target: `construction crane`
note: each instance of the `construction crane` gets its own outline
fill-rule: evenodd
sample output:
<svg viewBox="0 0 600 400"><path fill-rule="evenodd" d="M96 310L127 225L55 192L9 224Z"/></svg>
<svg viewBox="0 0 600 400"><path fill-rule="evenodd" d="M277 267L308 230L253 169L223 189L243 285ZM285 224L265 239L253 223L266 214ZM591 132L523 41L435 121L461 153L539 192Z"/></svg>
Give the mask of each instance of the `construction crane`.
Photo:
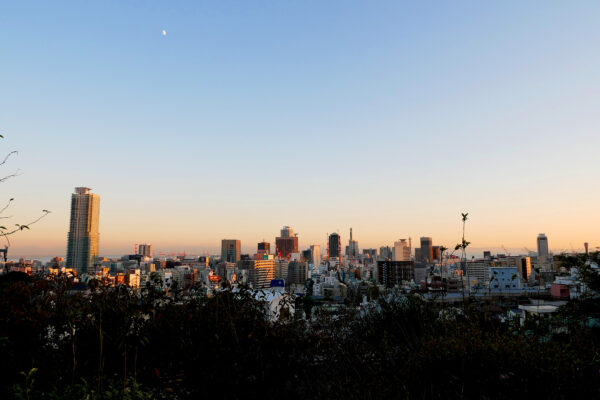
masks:
<svg viewBox="0 0 600 400"><path fill-rule="evenodd" d="M503 244L502 243L501 247L505 252L507 256L510 256L511 255Z"/></svg>

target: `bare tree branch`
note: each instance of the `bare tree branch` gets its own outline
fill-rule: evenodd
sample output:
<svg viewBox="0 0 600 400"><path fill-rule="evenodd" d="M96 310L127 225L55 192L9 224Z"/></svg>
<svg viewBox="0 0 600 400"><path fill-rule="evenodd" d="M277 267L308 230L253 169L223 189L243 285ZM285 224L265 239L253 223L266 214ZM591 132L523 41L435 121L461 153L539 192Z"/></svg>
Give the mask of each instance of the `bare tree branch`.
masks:
<svg viewBox="0 0 600 400"><path fill-rule="evenodd" d="M15 224L16 228L9 230L4 226L0 226L0 236L3 236L6 241L8 246L10 246L10 241L9 236L17 232L21 231L25 229L29 230L31 225L35 224L48 215L51 212L47 210L42 210L42 215L36 219L25 225ZM20 175L20 170L18 169L13 173L0 178L0 183L4 182L9 179ZM6 164L10 157L18 153L18 151L10 151L4 158L0 163L0 167ZM0 210L0 215L9 208L14 198L10 198L8 202ZM12 216L2 216L0 219L7 219L12 218ZM4 138L4 136L0 134L0 138Z"/></svg>
<svg viewBox="0 0 600 400"><path fill-rule="evenodd" d="M18 168L14 173L6 176L2 178L0 178L0 183L1 183L9 179L20 175L20 171Z"/></svg>
<svg viewBox="0 0 600 400"><path fill-rule="evenodd" d="M10 241L8 237L9 236L25 229L29 230L30 228L29 227L34 224L38 222L45 217L51 212L47 210L43 210L43 214L39 217L31 222L27 224L22 225L18 224L15 224L16 228L10 231L8 231L6 227L2 226L0 226L0 236L3 236L7 242L8 246L10 246Z"/></svg>
<svg viewBox="0 0 600 400"><path fill-rule="evenodd" d="M14 154L18 154L18 151L12 151L6 155L4 159L0 164L0 166L4 165L10 157L10 156Z"/></svg>
<svg viewBox="0 0 600 400"><path fill-rule="evenodd" d="M2 214L5 210L9 208L11 204L14 199L15 198L11 198L7 203L1 210L0 208L0 214ZM2 218L6 218L8 217L4 217Z"/></svg>

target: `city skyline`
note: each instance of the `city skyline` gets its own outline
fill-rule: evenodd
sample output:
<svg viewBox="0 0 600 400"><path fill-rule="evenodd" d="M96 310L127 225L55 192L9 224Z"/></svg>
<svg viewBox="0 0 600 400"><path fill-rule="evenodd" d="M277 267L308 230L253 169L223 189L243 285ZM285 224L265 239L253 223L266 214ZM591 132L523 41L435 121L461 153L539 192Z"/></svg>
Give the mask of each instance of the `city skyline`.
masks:
<svg viewBox="0 0 600 400"><path fill-rule="evenodd" d="M201 6L193 2L72 4L36 2L7 4L2 7L0 54L10 55L1 62L0 130L3 155L15 149L20 152L4 166L8 173L20 168L22 175L2 183L3 194L16 199L10 209L16 223L26 222L45 208L53 213L30 230L13 235L9 257L64 255L69 215L68 195L74 187L87 185L102 196L100 256L133 252L134 243L152 243L158 251L218 254L221 238L236 237L246 253L264 238L273 246L280 227L288 224L298 232L300 251L316 243L326 252L326 235L338 230L344 247L351 226L361 249L392 245L400 238L433 237L433 243L452 247L461 240L460 212L469 212L467 234L472 250L535 249L539 232L547 234L551 251L600 247L596 150L600 145L600 122L596 116L600 95L597 2L570 4L547 2L405 4L393 1L328 3L240 4L232 8L216 2Z"/></svg>
<svg viewBox="0 0 600 400"><path fill-rule="evenodd" d="M70 231L91 230L94 237L90 247L93 253L92 258L99 256L115 256L121 254L138 254L138 246L148 246L140 241L132 245L128 245L120 248L115 247L107 252L98 251L100 247L98 242L99 230L99 193L90 193L91 189L86 187L76 187L71 199L70 220ZM221 239L219 246L205 246L193 245L188 248L177 243L168 248L157 247L158 253L168 254L173 253L203 254L224 255L226 242L228 247L230 242L237 243L237 260L240 254L255 254L258 250L256 243L251 240L229 239ZM468 254L474 256L486 250L499 253L525 254L539 252L541 237L544 241L544 252L552 252L557 253L582 250L585 246L575 247L571 241L568 248L548 247L548 237L543 233L539 233L536 237L536 246L508 247L503 244L499 246L468 247ZM280 231L279 236L274 237L273 240L263 238L264 242L275 249L271 254L275 254L280 251L275 244L283 238L294 238L296 252L310 249L312 245L323 246L322 242L316 241L305 244L299 241L299 233L286 224ZM78 247L73 244L77 240L70 240L71 235L69 231L67 243L67 251L63 254L59 251L52 253L40 253L30 252L26 254L14 254L14 247L11 247L11 257L44 257L65 256L68 260L68 252L71 247ZM87 203L91 202L95 205L92 217L83 212L86 220L91 218L92 222L86 222L84 227L79 219L79 207L74 203L81 197L91 197ZM363 241L371 245L361 245L362 240L352 240L352 228L350 228L349 240L357 244L360 254L363 249L377 249L381 246L388 246L395 248L400 242L394 241L391 245L387 242L375 243L367 238ZM441 245L448 246L452 249L453 244L436 242L432 237L420 237L422 248L424 240L428 247L427 254L431 253L432 249ZM339 248L340 253L344 254L342 242L343 234L339 229L326 234L327 239L323 241L325 250L330 243L331 234L338 234ZM417 259L421 259L420 248L413 248L411 254ZM401 242L407 239L396 239ZM155 245L150 245L151 250ZM413 237L409 235L409 241ZM148 243L153 242L146 239Z"/></svg>
<svg viewBox="0 0 600 400"><path fill-rule="evenodd" d="M103 253L98 243L99 226L99 193L90 193L91 189L86 187L76 187L75 192L71 197L70 221L68 225L77 230L91 230L95 238L92 242L93 257L100 256L115 256L119 254L138 254L138 246L148 246L141 241L121 247L114 247ZM238 254L255 254L258 250L256 241L235 239L220 239L220 246L192 244L190 248L178 242L167 248L152 244L149 248L156 247L158 253L162 253L215 254L224 254L224 247L226 242L237 242ZM571 241L568 248L553 247L548 245L548 237L543 233L539 233L535 238L536 246L520 246L513 247L504 245L496 246L468 247L468 254L476 255L486 250L501 253L526 254L539 250L540 238L544 239L545 252L549 251L556 253L578 251L584 248L583 242L580 246L574 246ZM278 253L276 243L283 238L294 238L296 252L309 249L313 245L318 245L327 249L331 234L338 234L340 245L339 249L340 253L345 254L341 241L345 239L340 229L327 233L327 239L323 241L300 242L300 235L287 225L280 230L279 236L275 236L272 241L264 236L262 240L269 245L273 244L273 254ZM89 220L85 227L79 227L78 213L75 201L82 196L93 198L95 202L91 226ZM11 257L45 257L64 256L68 258L68 250L73 246L69 232L67 243L67 250L64 254L59 251L52 253L47 253L31 251L25 254L14 253L15 248L11 247ZM399 243L394 240L391 244L387 242L376 243L367 237L362 240L352 240L352 227L348 238L357 244L360 254L363 249L377 249L381 246L395 247ZM432 252L432 247L443 245L452 248L453 243L441 243L430 237L420 237L422 247L425 239L429 247L428 254ZM419 252L420 248L412 248L412 255L418 259L422 256L414 251ZM155 243L151 240L144 240L149 243ZM406 239L396 239L400 241L406 241ZM413 235L407 235L411 240Z"/></svg>

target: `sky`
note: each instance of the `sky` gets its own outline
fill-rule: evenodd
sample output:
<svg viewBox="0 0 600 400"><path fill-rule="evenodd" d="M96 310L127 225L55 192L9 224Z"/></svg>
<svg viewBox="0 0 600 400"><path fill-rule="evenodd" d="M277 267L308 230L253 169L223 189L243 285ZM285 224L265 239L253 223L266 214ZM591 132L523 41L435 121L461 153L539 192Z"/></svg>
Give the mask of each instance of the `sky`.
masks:
<svg viewBox="0 0 600 400"><path fill-rule="evenodd" d="M4 177L19 168L21 174L0 184L0 202L16 198L1 224L28 223L47 209L53 212L38 223L12 237L10 256L40 256L65 255L71 193L76 186L87 186L100 195L100 251L103 256L130 253L136 243L151 243L160 252L217 253L222 238L240 238L244 252L252 252L263 238L271 243L285 224L298 231L301 250L314 243L325 247L327 233L339 231L345 244L350 226L361 248L391 245L399 238L430 236L436 244L452 247L461 239L461 212L470 212L465 233L473 251L507 248L514 253L535 250L537 234L546 232L553 252L600 245L599 173L600 121L600 3L596 1L418 1L156 1L25 1L0 3L0 153L20 152L0 168Z"/></svg>

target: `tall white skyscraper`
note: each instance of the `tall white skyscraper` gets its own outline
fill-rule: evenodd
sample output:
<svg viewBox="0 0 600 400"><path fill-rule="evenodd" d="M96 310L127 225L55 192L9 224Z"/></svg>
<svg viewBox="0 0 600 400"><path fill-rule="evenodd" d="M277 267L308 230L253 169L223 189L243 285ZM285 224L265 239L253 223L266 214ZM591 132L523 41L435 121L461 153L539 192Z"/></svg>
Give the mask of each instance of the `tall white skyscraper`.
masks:
<svg viewBox="0 0 600 400"><path fill-rule="evenodd" d="M548 258L549 254L548 239L544 233L540 233L538 236L537 240L538 260L541 262L545 262Z"/></svg>
<svg viewBox="0 0 600 400"><path fill-rule="evenodd" d="M71 202L70 229L68 234L67 257L66 264L67 268L73 268L80 274L87 272L94 264L98 256L99 242L99 211L100 199L99 195L90 193L91 189L84 187L77 187L72 195Z"/></svg>

